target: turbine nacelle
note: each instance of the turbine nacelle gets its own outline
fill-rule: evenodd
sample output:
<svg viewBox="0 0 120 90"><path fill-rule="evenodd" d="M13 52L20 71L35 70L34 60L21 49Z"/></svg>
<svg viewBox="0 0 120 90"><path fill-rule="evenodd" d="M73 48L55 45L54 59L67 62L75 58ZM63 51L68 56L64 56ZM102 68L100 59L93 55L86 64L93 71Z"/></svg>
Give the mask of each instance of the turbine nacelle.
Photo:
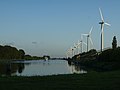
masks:
<svg viewBox="0 0 120 90"><path fill-rule="evenodd" d="M87 36L88 37L90 37L89 33Z"/></svg>
<svg viewBox="0 0 120 90"><path fill-rule="evenodd" d="M99 24L104 24L103 20L102 22L99 22Z"/></svg>

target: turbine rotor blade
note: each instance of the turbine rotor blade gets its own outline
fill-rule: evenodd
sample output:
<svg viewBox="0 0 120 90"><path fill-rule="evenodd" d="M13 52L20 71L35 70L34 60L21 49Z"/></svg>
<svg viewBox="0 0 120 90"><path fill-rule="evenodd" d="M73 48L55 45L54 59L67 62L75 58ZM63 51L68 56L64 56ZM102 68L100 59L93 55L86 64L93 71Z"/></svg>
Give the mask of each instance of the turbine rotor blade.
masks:
<svg viewBox="0 0 120 90"><path fill-rule="evenodd" d="M91 29L89 33L89 35L90 35L93 29L93 27L91 27Z"/></svg>
<svg viewBox="0 0 120 90"><path fill-rule="evenodd" d="M80 41L77 45L78 48L80 48L80 43L81 45Z"/></svg>
<svg viewBox="0 0 120 90"><path fill-rule="evenodd" d="M84 41L83 44L85 44L87 47L87 45Z"/></svg>
<svg viewBox="0 0 120 90"><path fill-rule="evenodd" d="M112 26L108 23L103 23L106 24L108 26Z"/></svg>
<svg viewBox="0 0 120 90"><path fill-rule="evenodd" d="M78 47L80 45L80 41L78 39L78 45L77 43Z"/></svg>
<svg viewBox="0 0 120 90"><path fill-rule="evenodd" d="M74 43L74 44L75 49L77 45Z"/></svg>
<svg viewBox="0 0 120 90"><path fill-rule="evenodd" d="M73 49L71 46L70 50L72 51Z"/></svg>
<svg viewBox="0 0 120 90"><path fill-rule="evenodd" d="M101 9L99 8L101 19L103 22L104 20Z"/></svg>
<svg viewBox="0 0 120 90"><path fill-rule="evenodd" d="M83 34L81 35L88 36L88 34L87 34Z"/></svg>
<svg viewBox="0 0 120 90"><path fill-rule="evenodd" d="M91 38L89 38L92 45L93 45L93 42Z"/></svg>

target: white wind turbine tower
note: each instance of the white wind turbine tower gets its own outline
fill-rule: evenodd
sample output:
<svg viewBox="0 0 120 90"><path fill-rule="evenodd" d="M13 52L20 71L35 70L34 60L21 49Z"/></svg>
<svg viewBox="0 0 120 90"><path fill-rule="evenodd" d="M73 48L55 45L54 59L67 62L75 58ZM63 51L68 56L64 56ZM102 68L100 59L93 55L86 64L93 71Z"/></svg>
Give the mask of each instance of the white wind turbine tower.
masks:
<svg viewBox="0 0 120 90"><path fill-rule="evenodd" d="M93 27L91 27L91 29L89 33L87 34L81 34L87 37L87 53L88 51L90 46L89 43L89 39L91 43L93 46L93 43L91 37L91 33L93 29Z"/></svg>
<svg viewBox="0 0 120 90"><path fill-rule="evenodd" d="M101 9L99 8L101 18L101 22L98 23L101 25L101 53L104 47L104 32L103 34L104 29L104 25L111 26L111 25L105 22L104 21L104 20Z"/></svg>

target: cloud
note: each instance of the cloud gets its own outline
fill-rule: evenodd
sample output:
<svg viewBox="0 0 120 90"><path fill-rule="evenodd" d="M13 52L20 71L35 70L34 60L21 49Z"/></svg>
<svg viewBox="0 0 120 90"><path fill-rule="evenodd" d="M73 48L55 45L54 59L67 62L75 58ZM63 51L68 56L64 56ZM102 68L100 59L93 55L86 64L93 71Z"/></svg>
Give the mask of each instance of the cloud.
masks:
<svg viewBox="0 0 120 90"><path fill-rule="evenodd" d="M37 42L32 42L32 44L37 44Z"/></svg>

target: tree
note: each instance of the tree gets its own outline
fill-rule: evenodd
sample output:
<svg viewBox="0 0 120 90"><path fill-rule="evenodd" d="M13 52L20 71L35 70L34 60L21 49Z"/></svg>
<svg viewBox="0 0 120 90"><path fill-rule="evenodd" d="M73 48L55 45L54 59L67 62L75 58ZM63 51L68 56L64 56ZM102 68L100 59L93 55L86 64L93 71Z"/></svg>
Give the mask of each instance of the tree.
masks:
<svg viewBox="0 0 120 90"><path fill-rule="evenodd" d="M116 49L117 47L117 43L116 36L114 36L113 39L112 45L112 49Z"/></svg>
<svg viewBox="0 0 120 90"><path fill-rule="evenodd" d="M25 54L24 50L20 49L19 51L20 55L20 58L23 59L24 59Z"/></svg>
<svg viewBox="0 0 120 90"><path fill-rule="evenodd" d="M19 51L16 47L14 47L7 45L4 46L0 45L0 59L2 59L6 60L4 59L9 60L22 59L24 59L25 54L24 50L20 49Z"/></svg>
<svg viewBox="0 0 120 90"><path fill-rule="evenodd" d="M30 55L25 55L24 58L26 60L31 60L32 56Z"/></svg>

